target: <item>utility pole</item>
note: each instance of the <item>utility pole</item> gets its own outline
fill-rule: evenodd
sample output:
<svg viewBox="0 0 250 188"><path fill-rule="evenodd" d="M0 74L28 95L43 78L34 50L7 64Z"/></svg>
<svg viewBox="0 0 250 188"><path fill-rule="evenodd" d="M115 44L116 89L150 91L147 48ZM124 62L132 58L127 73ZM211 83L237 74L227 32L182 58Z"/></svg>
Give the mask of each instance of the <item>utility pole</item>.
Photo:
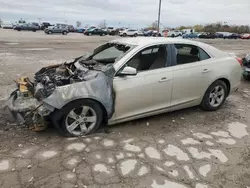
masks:
<svg viewBox="0 0 250 188"><path fill-rule="evenodd" d="M159 35L160 28L160 24L161 10L161 0L159 0L159 4L158 17L158 23L157 28L158 26L157 30Z"/></svg>

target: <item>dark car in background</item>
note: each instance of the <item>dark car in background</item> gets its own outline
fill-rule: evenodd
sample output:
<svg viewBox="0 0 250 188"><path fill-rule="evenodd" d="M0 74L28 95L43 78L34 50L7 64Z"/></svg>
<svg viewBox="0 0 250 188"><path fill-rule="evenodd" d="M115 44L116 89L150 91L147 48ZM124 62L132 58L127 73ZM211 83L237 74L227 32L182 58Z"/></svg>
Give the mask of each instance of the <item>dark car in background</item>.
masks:
<svg viewBox="0 0 250 188"><path fill-rule="evenodd" d="M214 33L201 33L203 34L199 35L199 38L206 39L213 39L217 38L216 34Z"/></svg>
<svg viewBox="0 0 250 188"><path fill-rule="evenodd" d="M32 22L31 24L38 27L40 31L40 28L41 30L40 24L36 22Z"/></svg>
<svg viewBox="0 0 250 188"><path fill-rule="evenodd" d="M88 35L89 36L94 35L98 35L103 36L108 34L108 32L102 29L96 28L92 28L94 29L89 29L84 32L84 35Z"/></svg>
<svg viewBox="0 0 250 188"><path fill-rule="evenodd" d="M215 33L216 38L223 38L225 36L221 33Z"/></svg>
<svg viewBox="0 0 250 188"><path fill-rule="evenodd" d="M65 35L67 35L69 32L68 27L65 27L58 25L54 26L51 26L45 29L44 32L47 34L57 34L55 33L60 34L58 33Z"/></svg>
<svg viewBox="0 0 250 188"><path fill-rule="evenodd" d="M31 31L35 32L41 28L37 26L32 24L33 23L27 23L29 24L16 25L14 28L14 30L20 31L24 30L22 31Z"/></svg>
<svg viewBox="0 0 250 188"><path fill-rule="evenodd" d="M234 33L233 33L231 34L230 34L226 36L222 37L225 39L237 39L242 37L238 34Z"/></svg>
<svg viewBox="0 0 250 188"><path fill-rule="evenodd" d="M43 30L49 27L49 26L53 26L48 22L43 22L40 27L41 29L42 30Z"/></svg>

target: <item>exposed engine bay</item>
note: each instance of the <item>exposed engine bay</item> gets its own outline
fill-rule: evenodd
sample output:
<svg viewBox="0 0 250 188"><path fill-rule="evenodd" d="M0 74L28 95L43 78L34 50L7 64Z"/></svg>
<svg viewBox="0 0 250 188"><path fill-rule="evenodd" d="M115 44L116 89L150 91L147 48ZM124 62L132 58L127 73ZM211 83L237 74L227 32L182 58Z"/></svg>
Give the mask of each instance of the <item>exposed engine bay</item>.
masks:
<svg viewBox="0 0 250 188"><path fill-rule="evenodd" d="M55 89L56 87L61 86L72 84L77 82L86 81L95 78L97 75L96 71L91 71L94 70L101 70L103 66L102 64L98 63L94 60L88 60L90 61L84 60L86 61L81 61L74 63L58 65L59 66L46 67L37 72L34 77L34 87L33 91L34 97L40 100L50 96Z"/></svg>

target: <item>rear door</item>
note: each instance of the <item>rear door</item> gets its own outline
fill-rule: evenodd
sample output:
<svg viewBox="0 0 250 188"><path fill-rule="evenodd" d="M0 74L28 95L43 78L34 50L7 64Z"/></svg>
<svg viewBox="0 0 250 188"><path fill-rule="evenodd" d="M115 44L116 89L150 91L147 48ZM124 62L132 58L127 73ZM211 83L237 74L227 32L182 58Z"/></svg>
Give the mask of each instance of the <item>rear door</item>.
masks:
<svg viewBox="0 0 250 188"><path fill-rule="evenodd" d="M197 46L192 45L180 44L175 44L173 50L176 51L172 54L176 54L172 58L172 66L174 67L173 72L173 90L171 102L172 109L178 108L177 109L199 104L200 103L207 88L210 83L210 79L213 72L211 66L212 60L208 54L202 49Z"/></svg>

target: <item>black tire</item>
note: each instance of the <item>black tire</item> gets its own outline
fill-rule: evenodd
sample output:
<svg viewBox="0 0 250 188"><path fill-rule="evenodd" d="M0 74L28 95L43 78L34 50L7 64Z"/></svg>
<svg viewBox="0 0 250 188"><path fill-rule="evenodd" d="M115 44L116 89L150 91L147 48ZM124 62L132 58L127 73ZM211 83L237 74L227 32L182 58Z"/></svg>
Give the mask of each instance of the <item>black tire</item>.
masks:
<svg viewBox="0 0 250 188"><path fill-rule="evenodd" d="M66 125L66 118L67 116L71 111L72 110L76 108L79 108L84 105L85 106L87 106L91 108L95 111L97 117L96 124L95 124L93 129L89 132L86 134L90 134L96 131L100 126L103 120L103 112L101 106L96 102L92 100L86 99L81 99L69 103L61 109L59 113L62 113L63 115L60 123L60 127L64 135L65 136L70 137L79 136L81 135L76 135L72 134L67 130ZM84 135L83 133L82 135Z"/></svg>
<svg viewBox="0 0 250 188"><path fill-rule="evenodd" d="M34 30L31 31L36 32L35 28Z"/></svg>
<svg viewBox="0 0 250 188"><path fill-rule="evenodd" d="M137 37L139 35L136 33L135 32L134 37Z"/></svg>
<svg viewBox="0 0 250 188"><path fill-rule="evenodd" d="M63 35L67 35L67 32L65 31L62 32Z"/></svg>
<svg viewBox="0 0 250 188"><path fill-rule="evenodd" d="M52 31L48 31L48 34L52 34Z"/></svg>
<svg viewBox="0 0 250 188"><path fill-rule="evenodd" d="M206 92L200 105L200 106L203 110L210 111L215 111L217 110L222 106L226 99L228 95L228 90L227 86L225 82L221 80L219 80L215 81L213 84L212 83L209 87ZM218 86L219 86L224 89L224 97L222 101L219 106L215 107L213 107L210 103L210 93Z"/></svg>
<svg viewBox="0 0 250 188"><path fill-rule="evenodd" d="M173 34L170 36L174 38L176 36Z"/></svg>
<svg viewBox="0 0 250 188"><path fill-rule="evenodd" d="M128 35L125 33L123 33L123 37L126 37Z"/></svg>

